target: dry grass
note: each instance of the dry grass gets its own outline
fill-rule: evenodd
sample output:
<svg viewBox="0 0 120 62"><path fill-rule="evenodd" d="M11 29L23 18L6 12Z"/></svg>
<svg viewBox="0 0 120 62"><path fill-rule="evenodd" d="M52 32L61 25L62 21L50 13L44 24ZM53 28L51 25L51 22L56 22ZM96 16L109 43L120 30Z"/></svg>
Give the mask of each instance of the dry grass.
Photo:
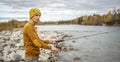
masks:
<svg viewBox="0 0 120 62"><path fill-rule="evenodd" d="M26 21L22 21L12 20L8 22L0 22L0 31L7 30L12 30L14 28L21 28L25 25Z"/></svg>

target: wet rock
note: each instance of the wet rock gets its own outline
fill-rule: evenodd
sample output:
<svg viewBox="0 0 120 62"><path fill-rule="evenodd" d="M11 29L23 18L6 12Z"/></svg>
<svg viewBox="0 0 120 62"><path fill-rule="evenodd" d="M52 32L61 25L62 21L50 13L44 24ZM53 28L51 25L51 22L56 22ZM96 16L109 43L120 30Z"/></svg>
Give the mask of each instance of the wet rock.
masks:
<svg viewBox="0 0 120 62"><path fill-rule="evenodd" d="M4 51L9 51L10 49L10 45L9 45L5 47L4 46Z"/></svg>
<svg viewBox="0 0 120 62"><path fill-rule="evenodd" d="M6 43L2 43L1 47L6 47L8 45Z"/></svg>
<svg viewBox="0 0 120 62"><path fill-rule="evenodd" d="M3 35L0 35L0 43L4 43L5 42L4 37Z"/></svg>
<svg viewBox="0 0 120 62"><path fill-rule="evenodd" d="M56 59L54 57L50 57L50 59L49 57L47 61L50 62L56 62Z"/></svg>
<svg viewBox="0 0 120 62"><path fill-rule="evenodd" d="M74 47L70 47L69 49L70 51L74 50Z"/></svg>
<svg viewBox="0 0 120 62"><path fill-rule="evenodd" d="M0 62L5 62L2 60L0 60Z"/></svg>
<svg viewBox="0 0 120 62"><path fill-rule="evenodd" d="M61 42L57 44L56 47L60 49L63 49L61 48L65 46L64 42Z"/></svg>
<svg viewBox="0 0 120 62"><path fill-rule="evenodd" d="M3 60L3 53L0 53L0 60Z"/></svg>
<svg viewBox="0 0 120 62"><path fill-rule="evenodd" d="M9 41L10 37L9 36L5 36L4 39L5 41Z"/></svg>
<svg viewBox="0 0 120 62"><path fill-rule="evenodd" d="M5 49L4 48L0 46L0 53L3 53L1 52Z"/></svg>
<svg viewBox="0 0 120 62"><path fill-rule="evenodd" d="M7 61L10 62L11 60L9 56L10 55L5 55L4 53L3 60L7 62Z"/></svg>
<svg viewBox="0 0 120 62"><path fill-rule="evenodd" d="M14 54L14 56L13 56L15 60L21 60L21 56L18 54Z"/></svg>
<svg viewBox="0 0 120 62"><path fill-rule="evenodd" d="M5 40L4 39L0 39L0 43L4 43Z"/></svg>
<svg viewBox="0 0 120 62"><path fill-rule="evenodd" d="M72 41L74 43L77 41Z"/></svg>
<svg viewBox="0 0 120 62"><path fill-rule="evenodd" d="M75 48L74 51L78 51L80 49Z"/></svg>
<svg viewBox="0 0 120 62"><path fill-rule="evenodd" d="M66 52L70 50L66 47L62 47L62 51L65 51Z"/></svg>
<svg viewBox="0 0 120 62"><path fill-rule="evenodd" d="M13 50L13 52L10 53L12 54L9 54L11 60L15 60L14 55L16 54Z"/></svg>
<svg viewBox="0 0 120 62"><path fill-rule="evenodd" d="M21 60L22 59L26 58L24 57L25 55L25 51L23 50L17 50L16 53L17 54L21 56Z"/></svg>
<svg viewBox="0 0 120 62"><path fill-rule="evenodd" d="M74 57L73 60L75 61L80 60L80 57Z"/></svg>
<svg viewBox="0 0 120 62"><path fill-rule="evenodd" d="M41 61L47 61L47 59L51 56L47 55L49 54L41 53L40 57Z"/></svg>
<svg viewBox="0 0 120 62"><path fill-rule="evenodd" d="M13 53L12 51L10 55L9 53L10 59L14 61L15 60L21 60L22 59L20 54L17 54L17 53L13 51Z"/></svg>
<svg viewBox="0 0 120 62"><path fill-rule="evenodd" d="M60 60L59 59L58 57L54 57L55 62Z"/></svg>
<svg viewBox="0 0 120 62"><path fill-rule="evenodd" d="M2 59L0 59L0 60L4 60L4 62L24 62L23 58L24 60L25 56L24 58L25 55L24 54L25 50L24 52L23 42L22 31L11 31L13 32L7 31L2 31L4 32L0 32L0 57L2 57ZM67 37L69 36L63 33L64 32L50 31L43 31L38 33L38 34L41 35L40 38L46 40L46 39L49 40L57 40L62 39ZM39 60L40 58L41 62L55 62L59 60L58 55L59 57L59 54L55 53L50 50L45 49L41 49L40 53L41 52ZM70 49L64 45L64 42L60 42L59 44L58 42L58 45L60 48L61 49L64 51L68 51L73 49L71 47Z"/></svg>

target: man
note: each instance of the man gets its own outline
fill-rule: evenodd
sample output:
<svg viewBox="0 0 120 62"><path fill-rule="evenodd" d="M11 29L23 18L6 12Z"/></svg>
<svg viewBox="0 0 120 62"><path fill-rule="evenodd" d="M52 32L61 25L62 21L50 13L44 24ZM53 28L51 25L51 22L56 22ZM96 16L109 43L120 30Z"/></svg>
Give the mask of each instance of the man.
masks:
<svg viewBox="0 0 120 62"><path fill-rule="evenodd" d="M39 59L40 49L39 51L40 48L51 49L52 51L56 51L57 53L58 49L57 48L49 46L48 43L56 44L56 41L52 40L50 41L46 40L42 40L40 39L34 26L35 26L36 23L39 22L39 17L40 19L41 14L40 10L37 8L31 8L29 12L30 21L27 23L25 25L23 29L23 37L24 41L25 55L25 62L39 62L38 57Z"/></svg>

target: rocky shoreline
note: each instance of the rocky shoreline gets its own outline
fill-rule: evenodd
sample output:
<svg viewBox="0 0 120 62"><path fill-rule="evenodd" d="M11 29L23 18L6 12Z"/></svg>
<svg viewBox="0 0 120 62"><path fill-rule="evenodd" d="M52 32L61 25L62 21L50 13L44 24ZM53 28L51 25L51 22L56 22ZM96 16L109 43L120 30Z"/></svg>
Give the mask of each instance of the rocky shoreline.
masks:
<svg viewBox="0 0 120 62"><path fill-rule="evenodd" d="M4 31L0 32L0 62L24 62L24 57L25 59L24 54L25 51L24 50L23 43L22 30L15 30L13 31ZM38 31L38 33L39 37L43 40L53 40L53 39L57 40L61 40L66 38L70 38L71 36L72 35L68 35L62 32L52 31ZM59 52L58 53L52 52L53 51L47 49L43 49L41 48L40 54L41 52L39 60L42 62L60 62L63 60L60 60L59 56ZM78 50L73 47L72 48L72 44L71 46L66 46L64 42L61 42L56 45L52 45L57 47L61 50L60 51L67 52L65 51ZM80 60L80 59L79 57L75 57L74 60Z"/></svg>

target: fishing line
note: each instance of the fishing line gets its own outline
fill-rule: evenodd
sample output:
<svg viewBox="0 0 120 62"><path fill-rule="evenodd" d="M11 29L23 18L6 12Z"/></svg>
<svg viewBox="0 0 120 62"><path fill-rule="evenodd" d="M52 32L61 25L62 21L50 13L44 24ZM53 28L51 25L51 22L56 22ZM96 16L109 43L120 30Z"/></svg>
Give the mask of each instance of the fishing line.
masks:
<svg viewBox="0 0 120 62"><path fill-rule="evenodd" d="M119 31L119 30L115 31L110 31L99 33L88 35L86 35L78 37L71 38L65 39L57 40L57 42L61 42L67 40L77 39L89 37L95 36L103 34L106 34Z"/></svg>

